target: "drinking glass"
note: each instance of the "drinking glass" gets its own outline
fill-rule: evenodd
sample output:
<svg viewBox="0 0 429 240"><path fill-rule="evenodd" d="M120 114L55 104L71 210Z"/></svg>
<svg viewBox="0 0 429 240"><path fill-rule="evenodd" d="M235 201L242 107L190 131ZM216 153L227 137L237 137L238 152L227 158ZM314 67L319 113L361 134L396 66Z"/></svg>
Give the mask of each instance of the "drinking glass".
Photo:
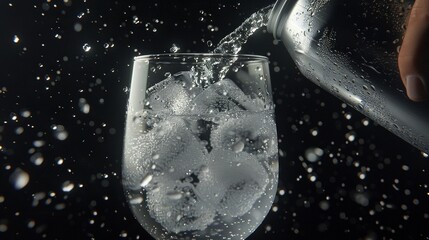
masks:
<svg viewBox="0 0 429 240"><path fill-rule="evenodd" d="M268 62L266 57L251 55L199 54L161 54L136 57L134 62L126 121L123 167L123 184L129 205L135 217L143 227L148 232L156 239L245 239L259 226L269 211L275 196L278 179L278 157L277 138Z"/></svg>

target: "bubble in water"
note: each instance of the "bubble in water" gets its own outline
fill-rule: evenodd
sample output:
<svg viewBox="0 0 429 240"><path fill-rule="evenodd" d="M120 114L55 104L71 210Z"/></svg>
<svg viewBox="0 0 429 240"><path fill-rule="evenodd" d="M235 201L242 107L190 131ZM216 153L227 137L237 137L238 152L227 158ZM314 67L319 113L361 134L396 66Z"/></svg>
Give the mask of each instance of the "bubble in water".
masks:
<svg viewBox="0 0 429 240"><path fill-rule="evenodd" d="M69 192L73 190L74 188L74 183L73 183L70 181L66 181L62 184L62 188L63 192Z"/></svg>
<svg viewBox="0 0 429 240"><path fill-rule="evenodd" d="M91 50L91 46L87 43L85 43L82 48L84 48L82 49L86 52L89 52Z"/></svg>
<svg viewBox="0 0 429 240"><path fill-rule="evenodd" d="M175 44L174 43L170 49L170 52L172 53L176 53L181 49Z"/></svg>
<svg viewBox="0 0 429 240"><path fill-rule="evenodd" d="M210 40L207 41L207 46L210 47L214 46L213 45L213 42Z"/></svg>
<svg viewBox="0 0 429 240"><path fill-rule="evenodd" d="M16 35L14 35L13 40L14 43L18 43L20 40L20 38Z"/></svg>
<svg viewBox="0 0 429 240"><path fill-rule="evenodd" d="M28 184L30 177L28 173L23 170L19 168L18 168L10 175L9 180L12 184L15 189L18 190L22 189L23 188Z"/></svg>

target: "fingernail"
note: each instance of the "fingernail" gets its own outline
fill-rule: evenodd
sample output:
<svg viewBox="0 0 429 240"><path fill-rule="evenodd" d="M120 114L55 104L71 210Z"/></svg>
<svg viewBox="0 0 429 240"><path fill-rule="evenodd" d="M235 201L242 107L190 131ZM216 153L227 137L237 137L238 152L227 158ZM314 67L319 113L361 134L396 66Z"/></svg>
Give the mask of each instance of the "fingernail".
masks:
<svg viewBox="0 0 429 240"><path fill-rule="evenodd" d="M407 94L410 99L414 101L423 101L427 99L429 95L426 89L425 83L423 81L419 76L414 75L410 75L406 77L406 84Z"/></svg>

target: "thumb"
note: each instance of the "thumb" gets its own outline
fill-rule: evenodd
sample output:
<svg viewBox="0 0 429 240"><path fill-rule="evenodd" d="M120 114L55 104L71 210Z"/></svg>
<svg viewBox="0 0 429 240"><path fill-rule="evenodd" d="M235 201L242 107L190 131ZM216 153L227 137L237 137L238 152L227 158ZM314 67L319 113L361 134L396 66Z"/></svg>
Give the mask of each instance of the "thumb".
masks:
<svg viewBox="0 0 429 240"><path fill-rule="evenodd" d="M429 77L428 70L426 70L429 66L429 0L416 0L411 11L406 31L398 58L398 65L402 81L407 91L407 94L410 99L414 101L423 101L429 98L428 89L429 91Z"/></svg>

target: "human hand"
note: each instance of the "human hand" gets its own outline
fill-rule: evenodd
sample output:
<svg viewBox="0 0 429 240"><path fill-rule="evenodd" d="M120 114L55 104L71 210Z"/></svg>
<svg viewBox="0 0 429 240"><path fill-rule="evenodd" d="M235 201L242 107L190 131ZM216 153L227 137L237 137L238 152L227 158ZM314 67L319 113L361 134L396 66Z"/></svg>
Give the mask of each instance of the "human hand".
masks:
<svg viewBox="0 0 429 240"><path fill-rule="evenodd" d="M398 62L399 69L402 81L406 89L409 98L414 101L423 101L429 99L429 92L428 94L429 86L429 0L416 0L411 11L402 45L399 53Z"/></svg>

